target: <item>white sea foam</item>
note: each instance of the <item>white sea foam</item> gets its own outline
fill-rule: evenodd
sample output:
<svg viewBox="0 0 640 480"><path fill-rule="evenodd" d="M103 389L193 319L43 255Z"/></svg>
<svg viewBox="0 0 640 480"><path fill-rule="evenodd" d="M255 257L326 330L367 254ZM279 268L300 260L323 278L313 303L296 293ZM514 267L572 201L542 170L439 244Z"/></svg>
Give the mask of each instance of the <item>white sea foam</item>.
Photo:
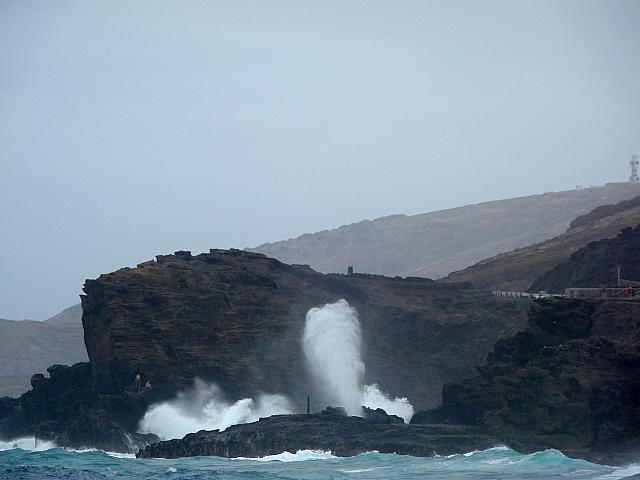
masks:
<svg viewBox="0 0 640 480"><path fill-rule="evenodd" d="M13 440L7 441L0 441L0 451L16 449L20 449L30 451L42 451L52 449L57 447L53 442L41 440L36 441L35 437L24 437Z"/></svg>
<svg viewBox="0 0 640 480"><path fill-rule="evenodd" d="M636 463L625 466L616 468L615 471L599 476L597 480L619 480L634 476L636 475L640 475L640 463Z"/></svg>
<svg viewBox="0 0 640 480"><path fill-rule="evenodd" d="M387 413L400 416L407 423L413 415L413 407L406 398L392 398L381 390L377 384L362 385L365 367L361 357L362 334L357 312L345 299L338 302L310 309L306 316L303 344L309 367L318 387L333 405L344 407L348 415L362 416L362 406L384 409ZM154 433L162 439L181 438L187 434L201 430L224 430L232 425L252 422L271 415L293 413L294 409L288 398L281 394L258 394L255 399L246 398L231 402L227 401L224 394L215 383L208 384L196 379L193 389L179 393L174 400L150 406L140 423L139 431L143 433Z"/></svg>
<svg viewBox="0 0 640 480"><path fill-rule="evenodd" d="M255 399L245 398L232 403L226 400L224 394L216 384L208 384L196 379L194 387L188 391L179 393L176 399L151 406L146 413L140 423L139 431L143 433L153 433L164 439L181 438L188 433L204 430L224 430L232 425L256 421L260 418L278 414L294 413L293 407L286 396L278 394L259 394Z"/></svg>
<svg viewBox="0 0 640 480"><path fill-rule="evenodd" d="M303 340L304 349L309 369L318 383L318 387L333 405L344 407L348 415L362 416L362 405L373 409L381 408L389 414L396 415L409 422L415 411L407 398L392 398L381 390L377 384L363 385L365 367L361 357L362 334L357 312L345 299L313 309L307 313Z"/></svg>
<svg viewBox="0 0 640 480"><path fill-rule="evenodd" d="M414 408L406 397L392 399L389 395L381 391L377 384L362 386L362 405L373 409L382 408L387 414L400 416L407 423L410 421L414 413Z"/></svg>
<svg viewBox="0 0 640 480"><path fill-rule="evenodd" d="M8 450L17 449L34 452L39 452L54 449L61 449L69 452L82 454L99 452L117 458L129 458L136 459L135 454L105 451L93 448L75 448L61 447L50 441L40 440L36 442L35 437L25 437L9 441L0 441L0 451L4 451Z"/></svg>
<svg viewBox="0 0 640 480"><path fill-rule="evenodd" d="M136 458L135 454L131 453L111 452L93 448L78 449L66 448L65 446L64 450L71 452L84 454L85 453L93 453L97 452L102 453L115 458L119 458L134 459Z"/></svg>
<svg viewBox="0 0 640 480"><path fill-rule="evenodd" d="M331 451L315 450L299 450L295 453L285 451L283 453L256 458L249 458L241 457L235 458L238 460L271 461L290 462L318 460L323 460L339 458L333 455Z"/></svg>

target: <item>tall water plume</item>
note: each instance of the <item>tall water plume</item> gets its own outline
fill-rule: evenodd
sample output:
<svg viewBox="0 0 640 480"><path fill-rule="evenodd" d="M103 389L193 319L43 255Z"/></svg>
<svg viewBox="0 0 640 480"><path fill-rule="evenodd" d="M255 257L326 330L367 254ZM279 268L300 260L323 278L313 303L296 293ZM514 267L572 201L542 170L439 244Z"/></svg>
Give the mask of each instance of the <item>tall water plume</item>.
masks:
<svg viewBox="0 0 640 480"><path fill-rule="evenodd" d="M314 377L319 381L325 394L340 406L344 407L348 415L362 416L361 404L361 383L365 368L361 358L361 330L356 310L349 305L344 299L338 302L311 309L307 312L303 341L304 350L308 364Z"/></svg>
<svg viewBox="0 0 640 480"><path fill-rule="evenodd" d="M307 312L303 341L304 350L308 365L324 396L335 406L343 406L348 415L362 416L362 405L373 409L382 408L389 414L400 416L407 423L413 415L413 407L406 398L391 398L376 385L362 385L365 367L361 357L362 334L357 312L345 299L338 302L311 309Z"/></svg>

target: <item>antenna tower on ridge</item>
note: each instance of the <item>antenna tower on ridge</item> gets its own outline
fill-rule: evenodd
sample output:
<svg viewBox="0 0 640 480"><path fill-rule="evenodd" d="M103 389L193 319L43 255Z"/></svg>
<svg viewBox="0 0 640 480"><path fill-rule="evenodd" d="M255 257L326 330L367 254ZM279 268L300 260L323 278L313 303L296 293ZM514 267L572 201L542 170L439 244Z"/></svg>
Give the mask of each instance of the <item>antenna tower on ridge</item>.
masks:
<svg viewBox="0 0 640 480"><path fill-rule="evenodd" d="M638 183L640 182L640 178L638 174L638 166L640 162L638 159L638 155L633 155L631 160L630 163L631 169L631 173L629 177L629 182L632 183Z"/></svg>

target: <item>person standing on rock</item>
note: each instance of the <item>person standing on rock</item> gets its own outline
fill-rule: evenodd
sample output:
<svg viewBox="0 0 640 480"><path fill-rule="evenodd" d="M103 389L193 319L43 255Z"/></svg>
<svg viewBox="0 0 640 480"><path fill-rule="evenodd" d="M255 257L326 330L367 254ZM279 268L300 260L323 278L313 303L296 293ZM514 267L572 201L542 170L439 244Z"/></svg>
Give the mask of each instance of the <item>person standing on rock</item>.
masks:
<svg viewBox="0 0 640 480"><path fill-rule="evenodd" d="M136 391L139 391L141 386L141 377L140 373L137 373L135 377L135 383Z"/></svg>

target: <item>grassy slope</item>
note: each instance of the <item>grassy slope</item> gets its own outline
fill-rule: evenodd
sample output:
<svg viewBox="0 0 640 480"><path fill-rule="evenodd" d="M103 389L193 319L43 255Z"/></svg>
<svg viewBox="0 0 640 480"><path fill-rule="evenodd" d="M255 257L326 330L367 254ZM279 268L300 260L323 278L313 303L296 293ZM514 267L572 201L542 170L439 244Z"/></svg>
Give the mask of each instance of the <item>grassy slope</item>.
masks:
<svg viewBox="0 0 640 480"><path fill-rule="evenodd" d="M623 227L634 227L640 224L640 206L636 206L637 202L622 202L622 209L612 205L605 209L600 208L596 211L607 211L609 215L596 215L583 217L588 221L572 222L573 227L563 234L546 241L486 259L461 271L452 273L441 282L470 282L479 287L509 290L527 290L535 280L567 259L573 253L592 242L615 237Z"/></svg>
<svg viewBox="0 0 640 480"><path fill-rule="evenodd" d="M640 185L612 184L607 186L560 192L489 202L452 209L410 216L398 215L343 226L339 228L301 236L295 239L261 245L251 250L274 257L286 263L308 264L320 272L346 272L347 265L354 265L356 272L438 278L492 256L546 240L564 232L572 220L589 212L600 205L615 203L640 195Z"/></svg>

